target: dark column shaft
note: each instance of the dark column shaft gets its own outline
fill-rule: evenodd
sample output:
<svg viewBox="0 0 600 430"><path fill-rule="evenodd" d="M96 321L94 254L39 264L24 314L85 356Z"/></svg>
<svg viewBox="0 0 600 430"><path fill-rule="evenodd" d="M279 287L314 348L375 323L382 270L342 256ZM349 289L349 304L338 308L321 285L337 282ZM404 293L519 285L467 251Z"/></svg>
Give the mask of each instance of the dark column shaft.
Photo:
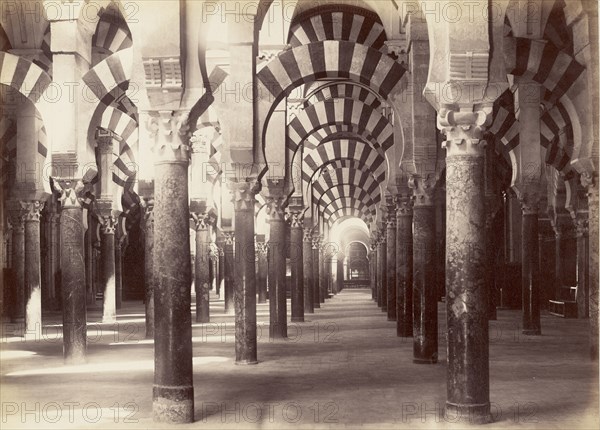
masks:
<svg viewBox="0 0 600 430"><path fill-rule="evenodd" d="M257 358L256 294L254 234L254 223L255 191L251 183L234 183L236 196L234 200L235 206L235 258L234 287L235 323L235 336L236 364L257 364Z"/></svg>
<svg viewBox="0 0 600 430"><path fill-rule="evenodd" d="M121 308L122 304L122 291L123 287L122 280L122 251L124 247L124 242L120 239L118 239L115 244L115 304L117 310Z"/></svg>
<svg viewBox="0 0 600 430"><path fill-rule="evenodd" d="M438 354L437 335L437 306L434 257L435 249L435 206L421 206L415 205L413 222L414 226L413 257L413 363L436 363Z"/></svg>
<svg viewBox="0 0 600 430"><path fill-rule="evenodd" d="M311 229L306 228L304 233L303 242L303 252L302 256L303 264L303 275L302 279L304 286L304 313L314 313L314 302L313 279L312 252L312 244Z"/></svg>
<svg viewBox="0 0 600 430"><path fill-rule="evenodd" d="M13 312L11 316L13 321L24 320L25 310L25 268L24 217L20 214L12 216L12 266L15 284L13 288L14 296L14 305ZM19 209L17 213L21 211Z"/></svg>
<svg viewBox="0 0 600 430"><path fill-rule="evenodd" d="M20 202L25 212L24 243L25 263L24 281L25 281L25 308L26 336L34 336L37 340L41 339L42 329L41 281L40 246L40 221L41 211L44 205L38 201Z"/></svg>
<svg viewBox="0 0 600 430"><path fill-rule="evenodd" d="M116 306L115 263L115 225L112 217L106 217L104 223L101 227L101 258L102 260L101 271L103 290L103 322L108 323L112 323L116 321Z"/></svg>
<svg viewBox="0 0 600 430"><path fill-rule="evenodd" d="M337 291L338 293L342 291L344 287L344 256L340 254L338 254L337 267Z"/></svg>
<svg viewBox="0 0 600 430"><path fill-rule="evenodd" d="M320 303L324 303L326 298L328 297L327 280L327 274L326 269L328 261L327 256L324 251L323 245L321 242L319 249L319 264L318 268L319 272L319 297Z"/></svg>
<svg viewBox="0 0 600 430"><path fill-rule="evenodd" d="M369 261L369 272L372 294L372 299L377 303L377 275L376 277L377 270L376 261L377 263L377 258L376 245L371 244L371 251Z"/></svg>
<svg viewBox="0 0 600 430"><path fill-rule="evenodd" d="M381 308L382 312L387 312L387 245L385 239L380 242L378 254L378 262L379 266L378 270L380 283L379 287L381 302Z"/></svg>
<svg viewBox="0 0 600 430"><path fill-rule="evenodd" d="M153 202L152 205L146 205L144 227L144 260L145 266L144 270L145 282L145 309L146 331L145 336L148 340L154 337L154 291L153 268L154 240L154 225Z"/></svg>
<svg viewBox="0 0 600 430"><path fill-rule="evenodd" d="M578 287L577 294L578 318L585 318L589 317L589 306L590 302L589 289L589 250L588 227L588 222L587 218L579 217L576 222L577 236L577 281Z"/></svg>
<svg viewBox="0 0 600 430"><path fill-rule="evenodd" d="M396 224L395 209L393 212L388 215L387 228L387 250L386 254L387 260L386 268L387 278L387 317L388 321L396 321L397 316L396 307L396 244Z"/></svg>
<svg viewBox="0 0 600 430"><path fill-rule="evenodd" d="M182 423L192 422L194 418L191 325L191 268L188 195L188 162L176 162L156 162L155 167L154 248L153 268L155 317L154 333L155 367L153 395L153 415L155 422Z"/></svg>
<svg viewBox="0 0 600 430"><path fill-rule="evenodd" d="M285 224L282 216L272 216L269 221L270 225L269 252L269 274L268 278L269 288L270 331L270 338L283 338L287 337L286 281L285 274L286 265L285 260Z"/></svg>
<svg viewBox="0 0 600 430"><path fill-rule="evenodd" d="M292 224L290 232L290 248L291 276L292 287L291 285L291 322L304 322L304 288L303 253L303 231L300 219L296 220L292 219ZM291 217L295 217L294 212Z"/></svg>
<svg viewBox="0 0 600 430"><path fill-rule="evenodd" d="M446 302L448 331L447 398L446 409L448 416L468 418L475 422L483 423L490 421L489 384L489 368L488 297L485 288L485 225L483 166L483 153L473 144L462 139L462 145L457 145L448 131L446 167L446 201L447 205L446 242L446 279L447 293ZM450 130L460 135L460 128ZM474 154L463 154L470 150ZM419 218L415 210L414 219Z"/></svg>
<svg viewBox="0 0 600 430"><path fill-rule="evenodd" d="M397 247L396 251L397 281L397 335L401 337L413 337L413 238L412 229L413 213L411 201L403 201L400 204L397 214Z"/></svg>
<svg viewBox="0 0 600 430"><path fill-rule="evenodd" d="M232 314L234 311L234 272L236 269L234 265L234 248L233 244L234 236L234 232L224 232L225 238L223 249L223 270L224 292L224 306L226 314Z"/></svg>
<svg viewBox="0 0 600 430"><path fill-rule="evenodd" d="M523 321L523 334L530 335L541 335L540 309L540 289L539 281L540 277L539 254L538 231L538 217L537 212L530 212L526 210L523 214L522 231L522 277Z"/></svg>
<svg viewBox="0 0 600 430"><path fill-rule="evenodd" d="M65 361L69 363L80 363L85 361L86 355L86 297L83 211L76 199L63 198L60 220L61 252L60 258L61 262L61 276L63 323L63 353Z"/></svg>
<svg viewBox="0 0 600 430"><path fill-rule="evenodd" d="M259 242L257 245L257 249L256 251L258 255L257 264L257 275L256 282L257 280L258 298L258 303L267 303L267 298L268 258L268 254L267 245L263 242Z"/></svg>
<svg viewBox="0 0 600 430"><path fill-rule="evenodd" d="M311 270L313 274L313 308L320 308L321 299L320 298L321 294L320 283L320 259L319 244L318 240L313 238L312 247L312 265Z"/></svg>
<svg viewBox="0 0 600 430"><path fill-rule="evenodd" d="M204 219L205 214L199 214L194 220L196 223L195 248L195 264L194 281L196 300L196 322L201 323L206 323L210 322L209 292L210 286L210 276L209 271L210 267L209 252L209 231Z"/></svg>

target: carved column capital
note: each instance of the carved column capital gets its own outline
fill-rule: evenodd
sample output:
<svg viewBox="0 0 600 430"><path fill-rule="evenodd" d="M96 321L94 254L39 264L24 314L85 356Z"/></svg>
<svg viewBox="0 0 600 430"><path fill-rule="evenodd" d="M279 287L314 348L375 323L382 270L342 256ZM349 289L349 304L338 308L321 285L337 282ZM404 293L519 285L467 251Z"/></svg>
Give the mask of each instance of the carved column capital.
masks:
<svg viewBox="0 0 600 430"><path fill-rule="evenodd" d="M231 246L235 243L234 242L235 235L233 231L223 231L224 244L227 245Z"/></svg>
<svg viewBox="0 0 600 430"><path fill-rule="evenodd" d="M30 201L19 201L20 205L23 212L24 222L39 222L41 217L41 212L44 207L44 202L34 200Z"/></svg>
<svg viewBox="0 0 600 430"><path fill-rule="evenodd" d="M55 190L60 193L59 200L61 203L61 208L65 209L72 208L82 208L85 189L85 184L80 180L53 178L53 185Z"/></svg>
<svg viewBox="0 0 600 430"><path fill-rule="evenodd" d="M290 223L291 228L303 228L304 213L301 211L297 209L293 209L289 211L289 216L288 220Z"/></svg>
<svg viewBox="0 0 600 430"><path fill-rule="evenodd" d="M266 212L268 215L270 220L284 220L285 214L285 209L283 205L285 200L283 196L267 196L266 199Z"/></svg>
<svg viewBox="0 0 600 430"><path fill-rule="evenodd" d="M98 150L99 154L112 155L113 151L113 141L114 137L112 132L102 129L98 129L96 133L96 143Z"/></svg>
<svg viewBox="0 0 600 430"><path fill-rule="evenodd" d="M454 110L443 108L438 112L437 121L438 128L443 132L447 139L443 142L442 146L447 149L447 156L458 155L483 156L486 143L483 139L483 135L492 118L493 106L486 106L476 110Z"/></svg>
<svg viewBox="0 0 600 430"><path fill-rule="evenodd" d="M24 225L25 217L22 209L20 205L20 202L16 201L10 201L7 205L7 209L9 222L12 228L15 232L19 233L24 231Z"/></svg>
<svg viewBox="0 0 600 430"><path fill-rule="evenodd" d="M268 243L264 242L256 242L255 244L257 257L258 256L266 256L268 251Z"/></svg>
<svg viewBox="0 0 600 430"><path fill-rule="evenodd" d="M153 227L154 223L154 200L152 199L144 199L144 205L143 203L144 213L144 221L146 228Z"/></svg>
<svg viewBox="0 0 600 430"><path fill-rule="evenodd" d="M414 196L413 206L433 206L435 203L436 179L433 174L421 175L414 174L409 177L409 187L413 190Z"/></svg>
<svg viewBox="0 0 600 430"><path fill-rule="evenodd" d="M540 195L537 189L537 184L529 186L526 185L521 191L517 193L517 197L521 205L523 215L533 215L538 214L540 205Z"/></svg>
<svg viewBox="0 0 600 430"><path fill-rule="evenodd" d="M574 220L576 235L578 237L587 237L589 233L589 221L587 215L587 214L583 215L578 215L576 219Z"/></svg>
<svg viewBox="0 0 600 430"><path fill-rule="evenodd" d="M158 164L166 162L188 164L190 159L189 133L188 112L168 111L154 111L148 113L148 118L146 126L150 134L150 137L154 140L153 151L156 154L155 163Z"/></svg>
<svg viewBox="0 0 600 430"><path fill-rule="evenodd" d="M396 208L396 217L402 217L411 216L412 218L413 212L413 207L414 203L413 200L413 196L402 194L398 194L395 196Z"/></svg>
<svg viewBox="0 0 600 430"><path fill-rule="evenodd" d="M102 234L115 234L118 223L118 219L111 215L104 215L99 217L100 225L100 229Z"/></svg>
<svg viewBox="0 0 600 430"><path fill-rule="evenodd" d="M308 227L304 227L303 232L303 242L310 243L312 243L313 239L313 233L312 228Z"/></svg>
<svg viewBox="0 0 600 430"><path fill-rule="evenodd" d="M232 203L233 201L235 211L250 211L254 216L254 209L256 201L256 195L260 189L260 184L254 181L250 181L248 182L229 182L228 186L232 194Z"/></svg>

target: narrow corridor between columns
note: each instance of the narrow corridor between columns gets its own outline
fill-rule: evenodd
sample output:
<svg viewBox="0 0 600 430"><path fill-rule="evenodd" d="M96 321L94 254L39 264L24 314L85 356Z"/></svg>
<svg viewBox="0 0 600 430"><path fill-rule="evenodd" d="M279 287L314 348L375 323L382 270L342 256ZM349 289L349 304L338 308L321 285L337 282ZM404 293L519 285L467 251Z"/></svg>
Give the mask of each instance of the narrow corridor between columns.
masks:
<svg viewBox="0 0 600 430"><path fill-rule="evenodd" d="M211 323L192 323L195 409L195 428L366 428L433 428L452 424L456 417L444 417L446 381L445 303L438 303L439 335L439 363L428 366L413 364L413 339L396 337L395 322L387 320L374 302L369 289L345 289L326 302L302 323L290 323L291 307L288 299L288 340L269 340L269 304L258 304L258 366L235 366L234 317L225 314L223 299L211 297ZM154 365L153 340L144 339L144 309L142 303L126 301L118 312L117 324L103 324L101 310L92 310L88 316L88 363L81 365L63 365L61 319L59 313L44 315L45 322L42 339L33 341L14 336L19 329L16 325L4 324L2 341L2 389L3 427L94 428L165 428L165 424L153 424L150 396ZM492 411L496 422L484 428L504 428L518 424L525 428L589 428L588 423L598 419L597 368L585 359L588 350L586 320L564 320L542 315L545 332L541 337L522 336L520 311L502 310L490 325L490 366ZM189 425L177 425L169 428L185 428Z"/></svg>

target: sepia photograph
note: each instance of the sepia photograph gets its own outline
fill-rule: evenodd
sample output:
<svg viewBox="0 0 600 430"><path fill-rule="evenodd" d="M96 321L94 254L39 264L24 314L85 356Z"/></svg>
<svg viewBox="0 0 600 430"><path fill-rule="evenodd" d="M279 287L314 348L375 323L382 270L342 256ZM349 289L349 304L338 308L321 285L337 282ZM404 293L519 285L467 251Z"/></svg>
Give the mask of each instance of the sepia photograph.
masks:
<svg viewBox="0 0 600 430"><path fill-rule="evenodd" d="M0 429L99 429L368 430L551 429L596 430L600 428L599 291L600 48L598 0L2 0L0 12Z"/></svg>

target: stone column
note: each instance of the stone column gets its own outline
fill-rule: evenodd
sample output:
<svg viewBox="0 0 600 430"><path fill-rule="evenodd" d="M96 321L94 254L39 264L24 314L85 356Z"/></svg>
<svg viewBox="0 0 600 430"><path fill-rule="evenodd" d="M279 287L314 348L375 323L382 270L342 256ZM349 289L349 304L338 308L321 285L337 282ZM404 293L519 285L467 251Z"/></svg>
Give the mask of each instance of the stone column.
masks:
<svg viewBox="0 0 600 430"><path fill-rule="evenodd" d="M442 127L447 139L444 143L446 154L446 291L448 357L447 372L447 394L446 413L450 416L468 417L474 423L490 422L489 379L488 295L485 286L485 247L484 154L483 127L488 119L487 112L459 112L442 110L438 116L438 125ZM420 215L415 211L414 216L415 221Z"/></svg>
<svg viewBox="0 0 600 430"><path fill-rule="evenodd" d="M81 193L83 189L83 183L72 180L59 180L53 177L55 186L60 193L61 208L60 225L61 249L60 259L61 263L61 276L63 323L63 353L65 361L69 363L80 363L85 361L86 355L86 340L87 336L86 319L86 294L85 273L84 226Z"/></svg>
<svg viewBox="0 0 600 430"><path fill-rule="evenodd" d="M338 293L342 291L344 287L344 254L340 252L338 252L337 257L337 265L336 270L337 268L336 277L337 285L336 292Z"/></svg>
<svg viewBox="0 0 600 430"><path fill-rule="evenodd" d="M382 231L379 237L378 262L378 275L379 283L378 288L379 292L378 305L380 300L381 311L387 313L387 254L386 235L384 231Z"/></svg>
<svg viewBox="0 0 600 430"><path fill-rule="evenodd" d="M290 250L291 272L291 322L304 322L304 286L303 255L303 216L301 211L296 207L291 207L290 214L291 229L290 230Z"/></svg>
<svg viewBox="0 0 600 430"><path fill-rule="evenodd" d="M229 187L232 189L235 215L235 261L236 265L234 274L235 330L235 336L236 364L257 364L257 340L256 307L255 257L254 240L254 210L256 200L255 196L259 189L259 184L252 182L232 182Z"/></svg>
<svg viewBox="0 0 600 430"><path fill-rule="evenodd" d="M396 253L397 298L396 302L397 312L397 336L402 337L413 337L413 233L412 229L413 219L413 204L411 196L406 193L397 195L397 208L396 212L397 230L396 238L397 242Z"/></svg>
<svg viewBox="0 0 600 430"><path fill-rule="evenodd" d="M268 253L268 247L266 243L262 241L256 242L256 251L258 256L257 263L257 275L256 275L258 294L258 303L267 303L267 294Z"/></svg>
<svg viewBox="0 0 600 430"><path fill-rule="evenodd" d="M588 208L589 262L589 307L590 329L590 356L592 360L598 361L599 357L598 341L599 335L599 312L598 310L599 298L599 209L598 177L596 172L593 177L587 173L582 175L581 180L583 186L587 189L588 201Z"/></svg>
<svg viewBox="0 0 600 430"><path fill-rule="evenodd" d="M25 268L24 219L24 215L21 210L19 202L11 202L12 206L19 205L10 211L11 216L12 234L12 267L15 285L14 284L13 295L14 299L13 303L14 307L11 316L13 322L24 320L25 314Z"/></svg>
<svg viewBox="0 0 600 430"><path fill-rule="evenodd" d="M328 298L328 286L327 269L327 257L326 252L327 248L324 242L324 236L321 235L319 242L319 264L318 268L319 274L319 299L321 304L324 303L326 298Z"/></svg>
<svg viewBox="0 0 600 430"><path fill-rule="evenodd" d="M146 339L150 339L154 337L154 276L153 266L154 244L154 199L145 198L144 219L144 256L145 267L144 271L145 279L145 314L146 330L145 335Z"/></svg>
<svg viewBox="0 0 600 430"><path fill-rule="evenodd" d="M313 283L313 308L315 309L320 308L321 299L320 278L320 261L319 240L318 236L313 235L312 242L312 264L311 268Z"/></svg>
<svg viewBox="0 0 600 430"><path fill-rule="evenodd" d="M235 256L234 255L234 241L235 233L232 231L223 231L224 240L223 247L223 269L224 293L224 309L226 314L234 314L234 273L236 269L234 263Z"/></svg>
<svg viewBox="0 0 600 430"><path fill-rule="evenodd" d="M168 111L162 111L157 114L150 113L149 126L154 142L155 161L154 217L153 280L154 292L154 359L155 365L153 395L153 418L155 422L176 423L188 423L194 420L194 399L192 361L191 316L191 265L189 223L188 169L190 157L190 149L187 143L187 115Z"/></svg>
<svg viewBox="0 0 600 430"><path fill-rule="evenodd" d="M222 246L217 246L218 258L217 282L217 290L219 293L219 298L222 290L225 297L225 283L224 285L225 268L224 245L220 245Z"/></svg>
<svg viewBox="0 0 600 430"><path fill-rule="evenodd" d="M372 294L372 298L377 304L377 275L376 277L377 269L377 246L374 242L374 239L370 239L372 240L370 247L371 251L369 261L369 269L370 279Z"/></svg>
<svg viewBox="0 0 600 430"><path fill-rule="evenodd" d="M101 277L103 292L103 316L102 321L105 323L112 323L116 322L116 293L115 270L115 232L117 225L117 221L114 216L110 215L110 209L100 209L100 224L101 238ZM111 202L100 202L99 200L98 205L102 204L106 205L110 208Z"/></svg>
<svg viewBox="0 0 600 430"><path fill-rule="evenodd" d="M266 198L270 232L269 241L269 273L268 277L270 322L269 334L271 339L282 338L287 338L286 282L285 237L286 228L284 218L284 209L282 205L284 200L283 191L282 187L279 191L269 188L270 195Z"/></svg>
<svg viewBox="0 0 600 430"><path fill-rule="evenodd" d="M386 268L387 280L387 317L388 321L396 321L397 314L396 303L397 299L396 294L396 229L397 229L395 212L397 211L393 200L393 196L389 196L387 196L387 206L388 210L386 224L386 232L387 250L386 254L387 260Z"/></svg>
<svg viewBox="0 0 600 430"><path fill-rule="evenodd" d="M305 227L303 233L303 271L304 293L304 313L314 313L314 282L313 275L312 252L312 228Z"/></svg>
<svg viewBox="0 0 600 430"><path fill-rule="evenodd" d="M25 255L24 262L24 275L25 323L26 337L31 336L33 339L40 340L42 332L41 278L40 249L40 222L41 212L44 206L43 202L35 200L33 201L22 201L20 202L24 215L24 251Z"/></svg>
<svg viewBox="0 0 600 430"><path fill-rule="evenodd" d="M50 249L48 250L49 256L49 283L52 287L50 294L53 302L51 308L56 310L60 309L60 301L58 295L59 294L57 282L57 276L60 270L60 214L55 212L51 214L50 223L50 244L49 242Z"/></svg>
<svg viewBox="0 0 600 430"><path fill-rule="evenodd" d="M496 267L496 257L499 246L498 234L496 230L496 217L502 207L502 203L498 191L497 193L495 165L497 156L493 145L490 145L485 148L485 164L484 168L486 216L485 220L486 254L486 263L485 282L489 300L489 320L497 320Z"/></svg>
<svg viewBox="0 0 600 430"><path fill-rule="evenodd" d="M205 212L201 209L197 212L191 212L191 216L195 233L195 260L194 283L196 302L196 323L210 323L210 284L209 267L210 263L209 256L209 248L210 244L209 227L212 218Z"/></svg>
<svg viewBox="0 0 600 430"><path fill-rule="evenodd" d="M523 327L522 332L526 335L541 335L540 306L540 277L538 223L539 197L536 190L537 184L525 185L525 190L519 197L523 214L522 221L522 318Z"/></svg>
<svg viewBox="0 0 600 430"><path fill-rule="evenodd" d="M590 302L589 287L589 247L588 222L587 213L581 213L576 216L575 222L577 243L577 296L578 318L589 318L589 308Z"/></svg>
<svg viewBox="0 0 600 430"><path fill-rule="evenodd" d="M435 176L414 175L409 182L414 191L413 228L413 344L413 362L424 364L437 363L438 351L437 326L437 300L435 262L435 204L434 200L435 192Z"/></svg>
<svg viewBox="0 0 600 430"><path fill-rule="evenodd" d="M122 257L123 251L126 247L127 239L127 235L121 235L117 234L115 237L115 304L117 310L121 309L122 304L123 288L123 282L122 272L123 264Z"/></svg>

